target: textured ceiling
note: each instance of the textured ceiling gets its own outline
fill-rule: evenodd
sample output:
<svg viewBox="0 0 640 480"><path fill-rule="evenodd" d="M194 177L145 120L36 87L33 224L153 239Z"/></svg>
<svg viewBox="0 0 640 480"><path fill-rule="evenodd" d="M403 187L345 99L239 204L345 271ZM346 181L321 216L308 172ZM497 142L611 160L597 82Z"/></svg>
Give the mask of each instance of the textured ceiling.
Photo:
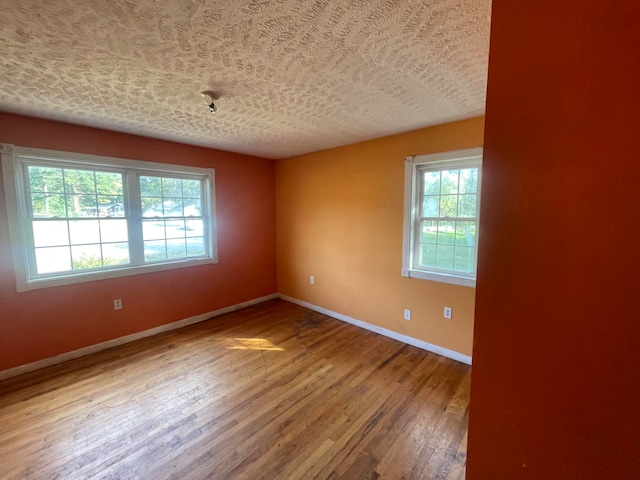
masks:
<svg viewBox="0 0 640 480"><path fill-rule="evenodd" d="M483 114L484 110L491 0L253 0L2 0L0 11L0 110L56 119L273 158L281 158ZM221 93L217 114L211 114L198 93L209 88Z"/></svg>

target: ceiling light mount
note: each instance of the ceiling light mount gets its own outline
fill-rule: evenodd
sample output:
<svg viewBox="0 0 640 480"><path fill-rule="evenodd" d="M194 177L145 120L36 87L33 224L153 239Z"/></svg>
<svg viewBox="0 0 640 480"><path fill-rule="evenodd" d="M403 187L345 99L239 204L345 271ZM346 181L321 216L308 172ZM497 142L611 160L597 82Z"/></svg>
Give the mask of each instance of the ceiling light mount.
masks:
<svg viewBox="0 0 640 480"><path fill-rule="evenodd" d="M218 94L210 90L206 90L201 92L202 97L204 103L208 106L211 113L217 113L217 107L214 102L218 100L220 97Z"/></svg>

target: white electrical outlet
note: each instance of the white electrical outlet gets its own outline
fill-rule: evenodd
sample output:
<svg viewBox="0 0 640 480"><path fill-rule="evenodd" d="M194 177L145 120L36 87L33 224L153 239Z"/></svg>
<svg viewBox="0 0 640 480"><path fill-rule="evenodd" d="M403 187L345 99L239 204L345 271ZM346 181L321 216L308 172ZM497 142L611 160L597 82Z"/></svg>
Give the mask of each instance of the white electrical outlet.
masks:
<svg viewBox="0 0 640 480"><path fill-rule="evenodd" d="M405 309L404 312L404 320L411 320L411 311L409 309Z"/></svg>
<svg viewBox="0 0 640 480"><path fill-rule="evenodd" d="M444 318L448 319L452 319L452 308L450 307L444 307Z"/></svg>
<svg viewBox="0 0 640 480"><path fill-rule="evenodd" d="M122 309L122 300L120 299L115 299L113 302L114 306L114 310L118 310Z"/></svg>
<svg viewBox="0 0 640 480"><path fill-rule="evenodd" d="M315 278L314 276L310 276L310 284L314 284L315 282Z"/></svg>

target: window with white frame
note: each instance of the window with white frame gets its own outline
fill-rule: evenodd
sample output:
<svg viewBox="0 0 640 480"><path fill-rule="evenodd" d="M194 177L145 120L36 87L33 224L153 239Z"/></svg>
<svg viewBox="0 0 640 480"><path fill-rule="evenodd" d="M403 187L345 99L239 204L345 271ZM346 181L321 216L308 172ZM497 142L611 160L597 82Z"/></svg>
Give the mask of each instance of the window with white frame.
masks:
<svg viewBox="0 0 640 480"><path fill-rule="evenodd" d="M214 193L214 170L185 166L76 154L2 145L2 162L11 238L18 291L217 262Z"/></svg>
<svg viewBox="0 0 640 480"><path fill-rule="evenodd" d="M407 157L405 161L405 204L402 276L438 281L459 285L475 287L477 254L482 154L482 148L476 148L435 154Z"/></svg>

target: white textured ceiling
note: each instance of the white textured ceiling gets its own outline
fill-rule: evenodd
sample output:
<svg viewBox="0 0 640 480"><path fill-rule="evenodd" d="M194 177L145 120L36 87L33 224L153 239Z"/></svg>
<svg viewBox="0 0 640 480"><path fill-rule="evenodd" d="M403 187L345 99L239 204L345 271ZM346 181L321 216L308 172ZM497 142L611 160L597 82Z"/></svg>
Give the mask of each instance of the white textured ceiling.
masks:
<svg viewBox="0 0 640 480"><path fill-rule="evenodd" d="M491 0L224 0L3 0L0 9L0 110L56 119L273 158L281 158L484 114ZM210 113L198 92L209 88L221 93L217 114Z"/></svg>

